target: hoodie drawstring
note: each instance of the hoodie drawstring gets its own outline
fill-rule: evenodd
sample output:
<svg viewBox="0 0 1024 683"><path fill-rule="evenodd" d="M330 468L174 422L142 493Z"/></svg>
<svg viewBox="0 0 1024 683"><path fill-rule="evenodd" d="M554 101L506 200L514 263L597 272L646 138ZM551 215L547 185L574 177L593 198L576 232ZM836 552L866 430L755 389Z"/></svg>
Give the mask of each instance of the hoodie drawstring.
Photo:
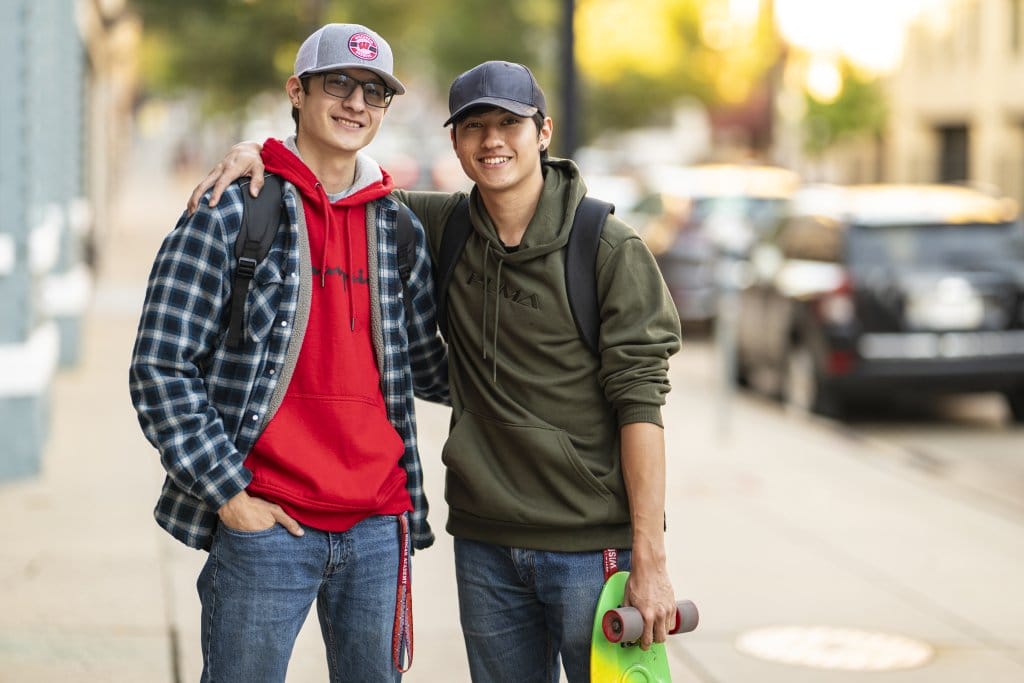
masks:
<svg viewBox="0 0 1024 683"><path fill-rule="evenodd" d="M504 259L499 259L496 272L494 306L494 330L492 338L492 381L497 383L497 361L498 345L497 341L499 323L500 309L501 274L504 263Z"/></svg>
<svg viewBox="0 0 1024 683"><path fill-rule="evenodd" d="M330 209L330 203L322 184L317 181L314 186L314 190L319 190L321 200L325 208L324 212L325 216L324 227L324 242L321 257L320 273L321 287L323 289L325 285L329 239L331 231L330 226L332 222L332 213Z"/></svg>
<svg viewBox="0 0 1024 683"><path fill-rule="evenodd" d="M483 292L480 335L482 350L482 358L487 359L486 338L487 299L488 293L487 285L488 279L488 269L491 246L489 242L485 241L485 246L483 256Z"/></svg>
<svg viewBox="0 0 1024 683"><path fill-rule="evenodd" d="M316 182L314 188L319 190L319 195L324 207L324 242L321 256L320 277L321 288L325 287L329 241L335 223L331 203L326 191L320 182ZM346 258L345 273L342 278L342 283L347 292L350 315L350 331L354 331L356 324L353 288L350 280L353 276L351 236L351 232L345 227L344 232L346 244L345 249Z"/></svg>
<svg viewBox="0 0 1024 683"><path fill-rule="evenodd" d="M501 277L504 260L496 254L498 264L496 270L494 300L494 316L492 340L492 381L497 382L497 371L498 335L500 312ZM481 331L482 359L488 359L486 334L487 324L487 299L490 294L488 284L488 267L492 248L490 242L485 242L483 261L483 293L481 321Z"/></svg>
<svg viewBox="0 0 1024 683"><path fill-rule="evenodd" d="M355 308L352 279L354 275L353 271L352 258L351 231L347 225L344 231L345 235L346 246L345 250L346 254L346 269L347 275L344 280L347 291L350 314L350 331L354 331L356 326Z"/></svg>

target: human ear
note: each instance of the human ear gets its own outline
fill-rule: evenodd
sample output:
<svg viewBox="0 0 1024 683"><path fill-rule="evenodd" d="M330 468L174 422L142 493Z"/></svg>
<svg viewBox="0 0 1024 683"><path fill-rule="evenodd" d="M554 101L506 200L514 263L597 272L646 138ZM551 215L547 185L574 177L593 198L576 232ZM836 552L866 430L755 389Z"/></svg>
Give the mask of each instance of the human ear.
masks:
<svg viewBox="0 0 1024 683"><path fill-rule="evenodd" d="M539 132L540 151L546 150L550 145L553 132L553 120L549 117L545 117L544 122Z"/></svg>
<svg viewBox="0 0 1024 683"><path fill-rule="evenodd" d="M286 82L285 87L286 93L293 107L298 107L301 103L301 97L303 90L301 82L298 77L293 75Z"/></svg>

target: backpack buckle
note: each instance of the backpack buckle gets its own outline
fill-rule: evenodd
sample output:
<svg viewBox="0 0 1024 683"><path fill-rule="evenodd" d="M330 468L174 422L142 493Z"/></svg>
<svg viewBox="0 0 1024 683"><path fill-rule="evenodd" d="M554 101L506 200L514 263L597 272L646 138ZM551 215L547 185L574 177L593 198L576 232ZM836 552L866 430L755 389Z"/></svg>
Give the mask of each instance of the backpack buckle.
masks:
<svg viewBox="0 0 1024 683"><path fill-rule="evenodd" d="M255 259L247 257L241 257L238 261L237 269L236 270L237 274L247 279L251 279L254 275L257 264Z"/></svg>

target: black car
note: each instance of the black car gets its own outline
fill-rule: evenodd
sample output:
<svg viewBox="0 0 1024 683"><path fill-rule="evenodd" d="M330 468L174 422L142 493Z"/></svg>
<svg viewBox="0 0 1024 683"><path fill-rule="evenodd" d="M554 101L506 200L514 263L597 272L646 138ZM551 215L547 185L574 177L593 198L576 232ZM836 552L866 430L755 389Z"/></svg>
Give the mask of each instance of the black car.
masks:
<svg viewBox="0 0 1024 683"><path fill-rule="evenodd" d="M737 378L799 407L822 414L837 416L858 399L869 399L896 391L941 392L999 391L1005 395L1013 420L1024 423L1024 234L1013 200L995 198L965 187L933 185L880 185L806 190L794 200L791 213L752 250L749 275L740 296L736 362Z"/></svg>

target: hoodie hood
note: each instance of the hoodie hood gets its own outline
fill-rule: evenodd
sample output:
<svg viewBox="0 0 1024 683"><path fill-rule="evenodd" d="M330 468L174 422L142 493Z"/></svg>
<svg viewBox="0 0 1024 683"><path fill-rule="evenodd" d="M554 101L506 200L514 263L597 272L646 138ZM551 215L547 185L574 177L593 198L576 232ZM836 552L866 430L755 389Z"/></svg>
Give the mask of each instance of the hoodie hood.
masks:
<svg viewBox="0 0 1024 683"><path fill-rule="evenodd" d="M271 138L265 140L261 154L267 170L280 175L294 185L302 195L304 199L316 202L321 193L328 197L318 179L302 159L293 134L283 141ZM384 196L395 188L392 177L370 157L362 152L356 154L356 165L354 181L351 186L342 192L331 196L335 204L341 206L352 206L362 204Z"/></svg>
<svg viewBox="0 0 1024 683"><path fill-rule="evenodd" d="M491 218L487 213L477 187L473 187L470 196L470 212L475 232L490 245L491 249L501 259L510 263L519 263L531 260L562 248L567 244L577 206L586 193L586 188L576 164L570 160L553 158L543 162L544 183L537 207L520 243L514 252L506 252Z"/></svg>
<svg viewBox="0 0 1024 683"><path fill-rule="evenodd" d="M483 343L482 358L491 360L492 381L497 381L499 349L499 332L504 266L523 264L564 248L567 244L578 204L587 192L577 166L571 160L549 159L543 163L544 183L537 206L520 243L513 251L508 251L500 240L492 219L487 213L477 187L473 187L470 197L471 223L475 232L485 242L479 271L483 273L484 290L483 307L480 316L480 337Z"/></svg>
<svg viewBox="0 0 1024 683"><path fill-rule="evenodd" d="M310 232L317 231L323 239L310 238L311 260L319 269L319 281L321 289L325 286L327 259L331 244L340 239L345 245L346 272L353 273L352 262L351 235L356 230L366 231L368 219L365 204L389 194L394 188L393 179L367 155L357 154L353 185L340 193L329 195L314 173L302 160L297 147L295 137L291 136L283 142L272 138L265 140L261 154L267 171L278 174L293 185L301 197L306 225ZM352 287L348 287L350 328L355 329L356 323L352 298Z"/></svg>

